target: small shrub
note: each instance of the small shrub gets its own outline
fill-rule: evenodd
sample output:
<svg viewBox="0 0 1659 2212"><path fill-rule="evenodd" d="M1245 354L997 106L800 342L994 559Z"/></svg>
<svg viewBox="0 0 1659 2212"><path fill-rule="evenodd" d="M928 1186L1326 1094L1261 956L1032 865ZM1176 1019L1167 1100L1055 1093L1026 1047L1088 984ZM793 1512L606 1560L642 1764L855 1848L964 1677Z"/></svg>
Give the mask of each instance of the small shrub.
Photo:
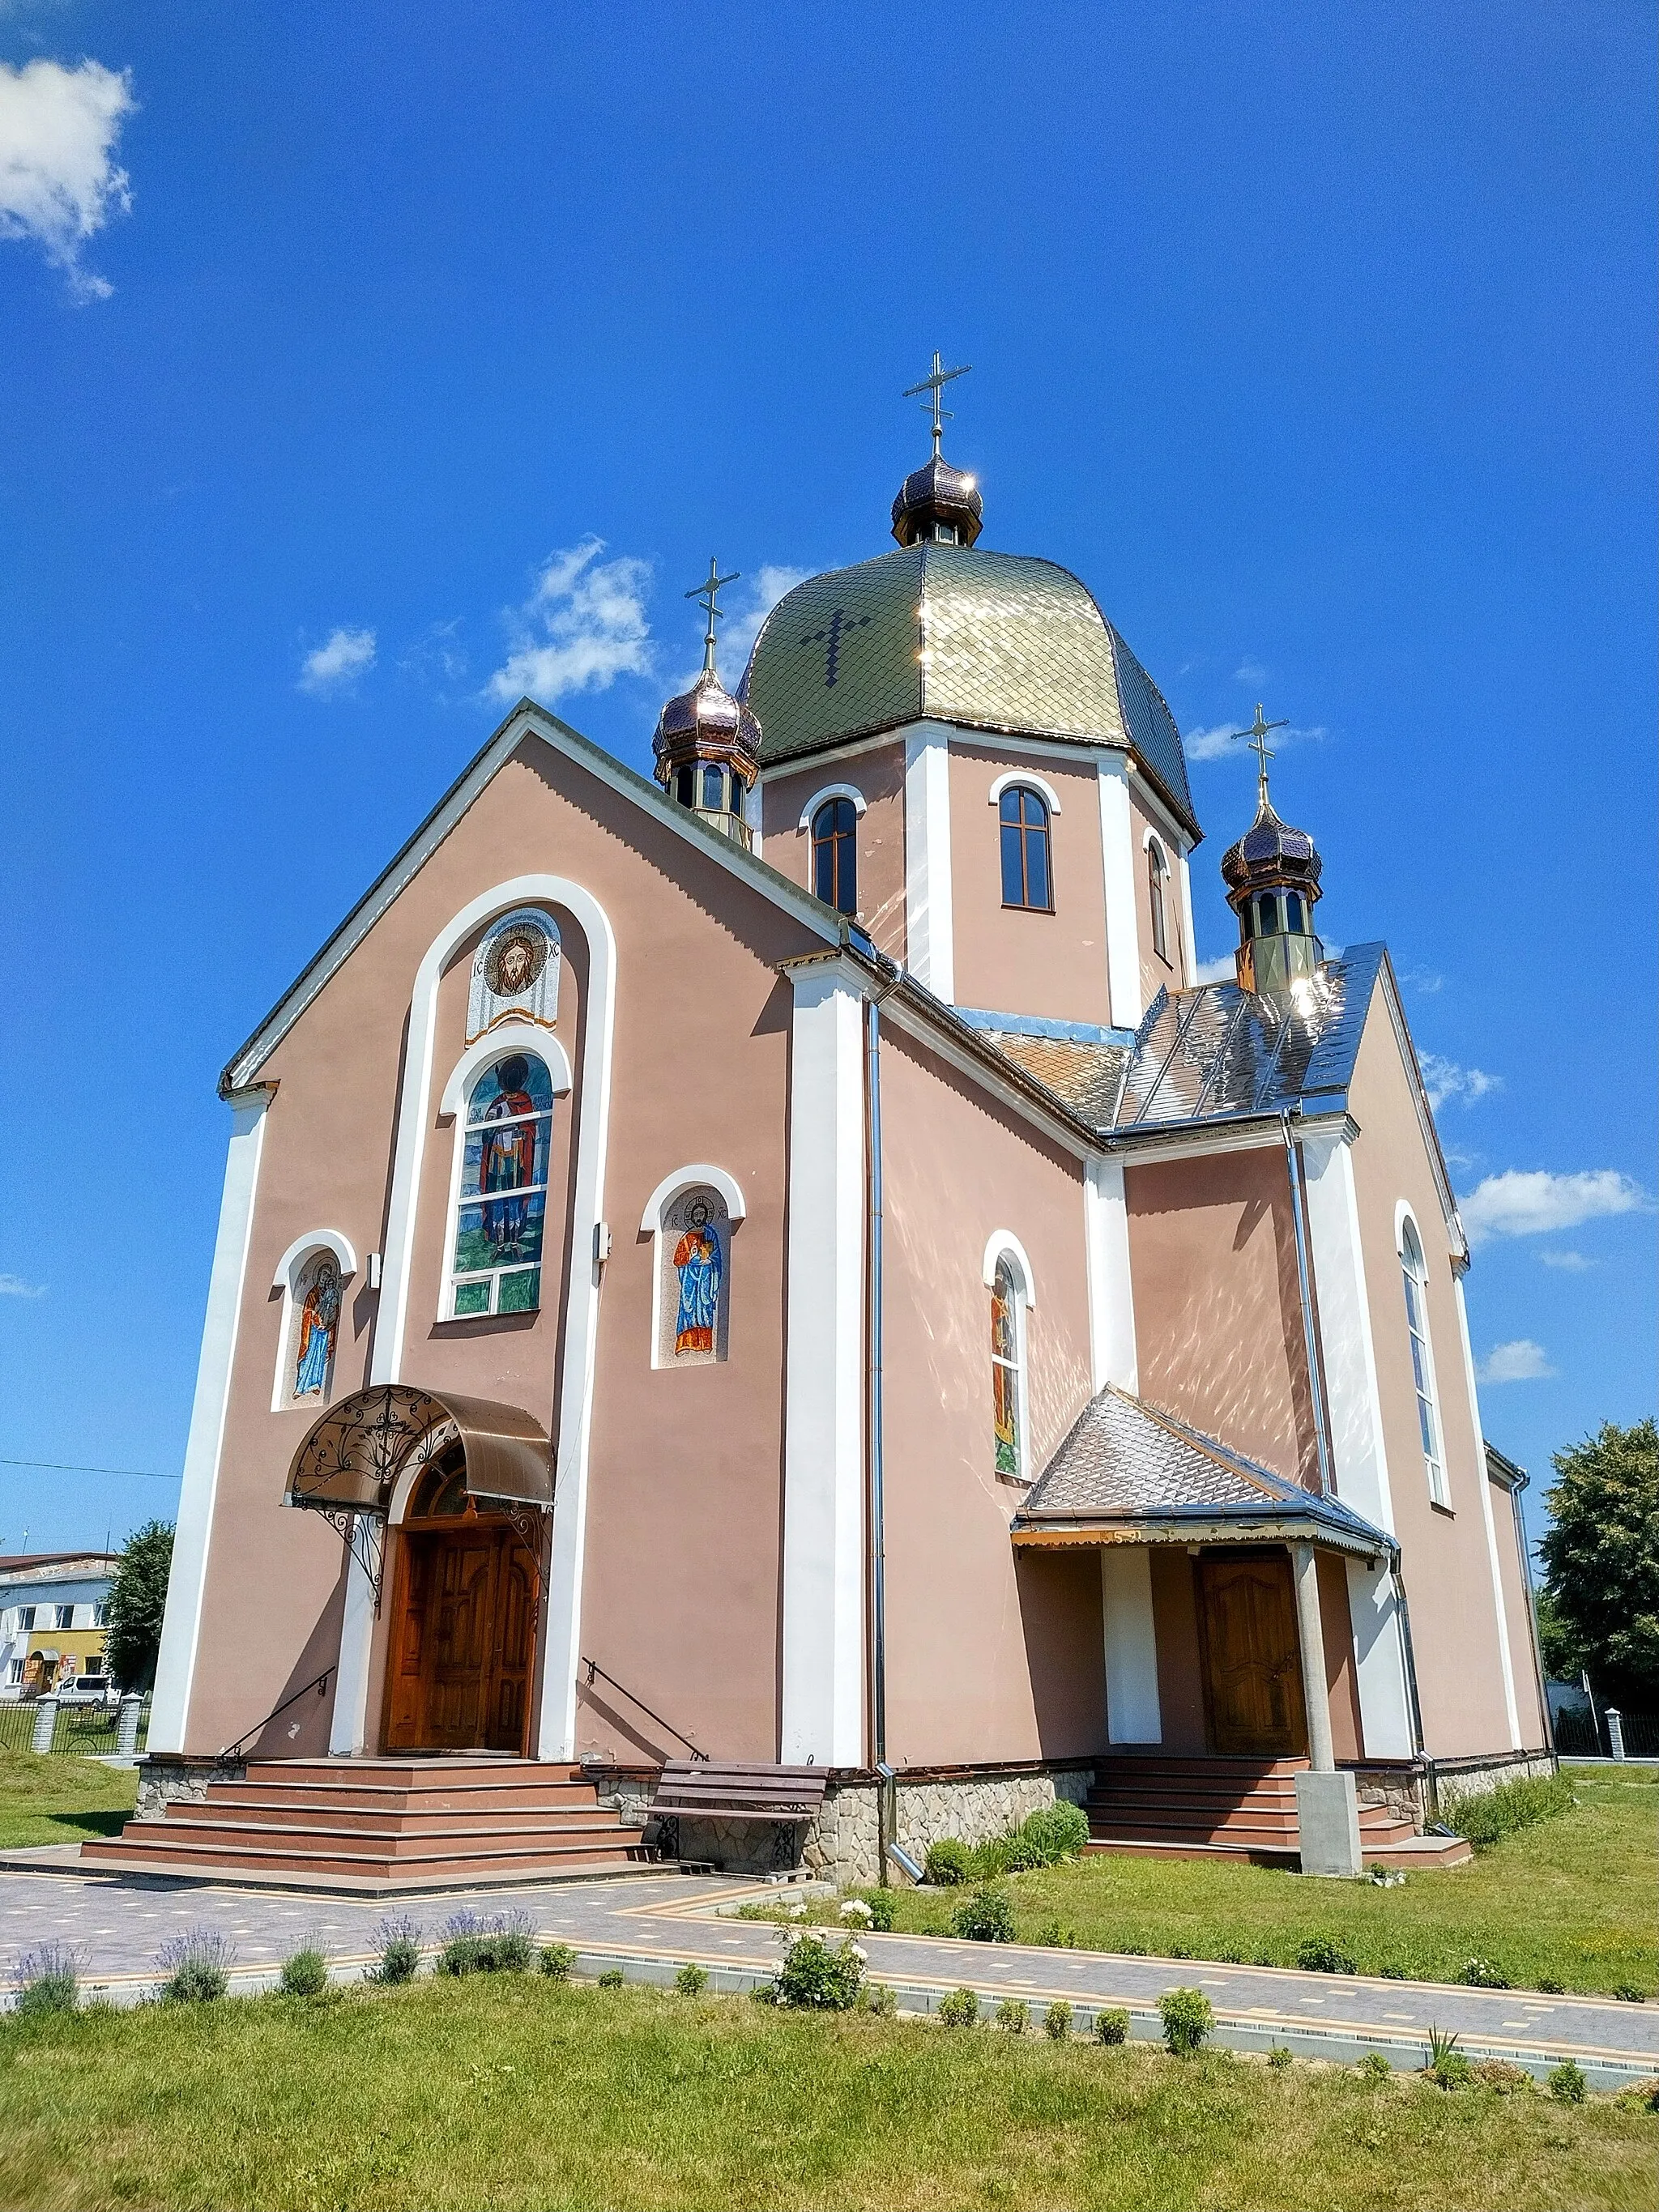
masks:
<svg viewBox="0 0 1659 2212"><path fill-rule="evenodd" d="M975 1872L981 1880L1006 1873L1019 1873L1038 1869L1049 1863L1038 1843L1015 1828L1005 1837L979 1847L975 1855Z"/></svg>
<svg viewBox="0 0 1659 2212"><path fill-rule="evenodd" d="M1429 2063L1426 2071L1442 2089L1449 2091L1469 2086L1474 2078L1473 2069L1468 2058L1457 2047L1459 2039L1456 2033L1448 2033L1431 2025Z"/></svg>
<svg viewBox="0 0 1659 2212"><path fill-rule="evenodd" d="M1565 1994L1564 1985L1558 1980L1549 1977L1540 1977L1535 1985L1540 1994L1555 1995Z"/></svg>
<svg viewBox="0 0 1659 2212"><path fill-rule="evenodd" d="M996 2025L1008 2033L1023 2036L1028 2030L1030 2021L1030 2008L1026 2002L1015 1998L1006 1998L999 2003L995 2015Z"/></svg>
<svg viewBox="0 0 1659 2212"><path fill-rule="evenodd" d="M1100 2011L1096 2017L1094 2030L1096 2039L1104 2045L1114 2046L1126 2044L1130 2023L1127 2010L1121 2008L1109 2008Z"/></svg>
<svg viewBox="0 0 1659 2212"><path fill-rule="evenodd" d="M1078 1948L1078 1938L1075 1929L1060 1921L1058 1917L1054 1917L1042 1923L1033 1939L1036 1943L1052 1948Z"/></svg>
<svg viewBox="0 0 1659 2212"><path fill-rule="evenodd" d="M1165 1955L1178 1960L1188 1960L1194 1955L1191 1948L1184 1944L1171 1944L1168 1948Z"/></svg>
<svg viewBox="0 0 1659 2212"><path fill-rule="evenodd" d="M420 1966L422 1931L418 1924L405 1915L382 1920L375 1935L380 1949L380 1961L368 1978L386 1986L400 1985L414 1980Z"/></svg>
<svg viewBox="0 0 1659 2212"><path fill-rule="evenodd" d="M622 1968L613 1967L603 1971L597 1978L597 1987L606 1990L619 1990L624 1985L624 1977Z"/></svg>
<svg viewBox="0 0 1659 2212"><path fill-rule="evenodd" d="M866 1986L864 2000L865 2006L872 2014L879 2017L890 2018L896 2014L897 2008L896 1994L891 1989L884 1985L872 1984Z"/></svg>
<svg viewBox="0 0 1659 2212"><path fill-rule="evenodd" d="M19 1956L12 1978L15 1992L15 2007L18 2014L25 2017L74 2012L78 2005L80 1974L85 1963L85 1954L75 1945L53 1940Z"/></svg>
<svg viewBox="0 0 1659 2212"><path fill-rule="evenodd" d="M925 1857L925 1872L928 1883L940 1887L957 1887L967 1882L971 1873L971 1856L968 1846L957 1838L946 1837L937 1840L929 1845Z"/></svg>
<svg viewBox="0 0 1659 2212"><path fill-rule="evenodd" d="M1218 1948L1214 1954L1217 1962L1240 1965L1246 1963L1243 1950L1235 1945Z"/></svg>
<svg viewBox="0 0 1659 2212"><path fill-rule="evenodd" d="M1659 2114L1659 2076L1650 2076L1629 2084L1617 2094L1615 2101L1621 2109Z"/></svg>
<svg viewBox="0 0 1659 2212"><path fill-rule="evenodd" d="M878 1932L891 1932L895 1924L896 1900L890 1889L876 1889L866 1899L870 1912L870 1927Z"/></svg>
<svg viewBox="0 0 1659 2212"><path fill-rule="evenodd" d="M1380 1978L1401 1980L1408 1978L1407 1969L1398 1963L1391 1962L1383 1965L1378 1970Z"/></svg>
<svg viewBox="0 0 1659 2212"><path fill-rule="evenodd" d="M543 1975L556 1981L568 1981L574 1971L576 1962L576 1954L572 1948L562 1943L554 1942L543 1947L541 1953L541 1971Z"/></svg>
<svg viewBox="0 0 1659 2212"><path fill-rule="evenodd" d="M1533 2086L1532 2076L1522 2069L1507 2061L1496 2059L1477 2063L1472 2069L1475 2080L1480 2084L1504 2096L1530 2091Z"/></svg>
<svg viewBox="0 0 1659 2212"><path fill-rule="evenodd" d="M955 1908L951 1916L951 1929L959 1938L991 1942L1012 1942L1015 1931L1012 1905L1006 1891L993 1884L976 1890Z"/></svg>
<svg viewBox="0 0 1659 2212"><path fill-rule="evenodd" d="M1588 2087L1587 2079L1582 2069L1573 2061L1566 2059L1553 2069L1547 2078L1550 2095L1559 2101L1572 2106L1584 2103Z"/></svg>
<svg viewBox="0 0 1659 2212"><path fill-rule="evenodd" d="M196 1929L168 1939L161 1946L157 1957L164 1976L161 1994L165 2000L179 2002L212 2002L224 1996L228 1987L228 1972L236 1957L236 1947L216 1929Z"/></svg>
<svg viewBox="0 0 1659 2212"><path fill-rule="evenodd" d="M1073 2023L1073 2008L1066 2000L1056 2000L1048 2006L1044 2015L1044 2030L1051 2041L1064 2042L1070 2039Z"/></svg>
<svg viewBox="0 0 1659 2212"><path fill-rule="evenodd" d="M465 1907L452 1916L444 1929L445 1941L435 1966L439 1974L459 1977L477 1972L529 1971L538 1962L529 1918L521 1912L485 1918Z"/></svg>
<svg viewBox="0 0 1659 2212"><path fill-rule="evenodd" d="M1570 1809L1574 1802L1571 1786L1564 1776L1522 1778L1484 1792L1453 1796L1442 1800L1441 1820L1478 1850L1488 1848L1506 1835Z"/></svg>
<svg viewBox="0 0 1659 2212"><path fill-rule="evenodd" d="M314 1946L307 1945L296 1951L284 1961L281 1971L280 1987L284 1995L299 1997L311 1997L319 1995L328 1986L329 1978L327 1962L321 1950Z"/></svg>
<svg viewBox="0 0 1659 2212"><path fill-rule="evenodd" d="M781 1966L772 1985L773 2001L782 2006L848 2011L859 2002L863 1986L866 1953L849 1938L835 1944L818 1933L803 1929L792 1936Z"/></svg>
<svg viewBox="0 0 1659 2212"><path fill-rule="evenodd" d="M1389 2060L1381 2051L1367 2052L1358 2063L1357 2071L1364 2078L1376 2081L1384 2081L1391 2078L1393 2071Z"/></svg>
<svg viewBox="0 0 1659 2212"><path fill-rule="evenodd" d="M1612 1994L1617 1999L1629 2002L1645 2003L1650 1993L1642 1986L1628 1982L1622 1982L1614 1985Z"/></svg>
<svg viewBox="0 0 1659 2212"><path fill-rule="evenodd" d="M936 2017L945 2027L971 2027L977 2021L979 2014L979 1999L975 1991L963 1987L943 1998L936 2007Z"/></svg>
<svg viewBox="0 0 1659 2212"><path fill-rule="evenodd" d="M674 1986L678 1994L691 1996L698 1996L705 1990L708 1983L708 1974L704 1967L695 1962L689 1962L680 1967L675 1977Z"/></svg>
<svg viewBox="0 0 1659 2212"><path fill-rule="evenodd" d="M1210 2033L1213 2022L1213 2010L1208 1997L1196 1988L1178 1988L1167 1993L1158 2001L1166 2045L1172 2054L1184 2056L1197 2051Z"/></svg>
<svg viewBox="0 0 1659 2212"><path fill-rule="evenodd" d="M1356 1961L1348 1951L1333 1936L1328 1934L1317 1934L1304 1939L1297 1948L1296 1963L1304 1971L1337 1974L1354 1974L1357 1971Z"/></svg>
<svg viewBox="0 0 1659 2212"><path fill-rule="evenodd" d="M1494 1990L1508 1990L1511 1985L1510 1982L1492 1961L1480 1956L1472 1956L1467 1961L1462 1978L1468 1985Z"/></svg>
<svg viewBox="0 0 1659 2212"><path fill-rule="evenodd" d="M1075 1804L1066 1799L1056 1799L1053 1803L1033 1811L1021 1824L1018 1833L1040 1853L1039 1864L1054 1864L1079 1856L1091 1838L1087 1815Z"/></svg>
<svg viewBox="0 0 1659 2212"><path fill-rule="evenodd" d="M997 1838L986 1840L975 1847L969 1855L969 1874L972 1880L981 1883L997 1880L1009 1871L1025 1870L1031 1862L1022 1856L1022 1865L1016 1869L1011 1865L1010 1848L1006 1838Z"/></svg>
<svg viewBox="0 0 1659 2212"><path fill-rule="evenodd" d="M839 1910L839 1917L844 1922L855 1925L860 1929L867 1929L872 1923L873 1915L870 1905L861 1898L854 1898L843 1902Z"/></svg>
<svg viewBox="0 0 1659 2212"><path fill-rule="evenodd" d="M1286 2046L1272 2046L1267 2054L1267 2065L1274 2070L1281 2071L1288 2069L1292 2062L1292 2054Z"/></svg>

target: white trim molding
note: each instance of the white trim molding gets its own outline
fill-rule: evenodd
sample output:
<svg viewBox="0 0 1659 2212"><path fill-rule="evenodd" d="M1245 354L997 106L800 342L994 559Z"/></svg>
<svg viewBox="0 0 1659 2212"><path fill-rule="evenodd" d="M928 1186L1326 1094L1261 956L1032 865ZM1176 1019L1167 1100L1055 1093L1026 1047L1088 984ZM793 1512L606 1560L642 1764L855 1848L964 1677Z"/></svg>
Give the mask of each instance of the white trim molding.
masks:
<svg viewBox="0 0 1659 2212"><path fill-rule="evenodd" d="M793 968L787 1220L781 1760L853 1767L865 1764L864 1510L865 1182L862 995L858 974L841 960L820 960Z"/></svg>
<svg viewBox="0 0 1659 2212"><path fill-rule="evenodd" d="M921 721L904 732L904 817L906 964L910 973L945 1004L955 1003L954 947L949 725Z"/></svg>
<svg viewBox="0 0 1659 2212"><path fill-rule="evenodd" d="M150 1739L156 1751L185 1751L198 1644L209 1553L270 1092L262 1087L232 1097L233 1119L182 1480L155 1688Z"/></svg>
<svg viewBox="0 0 1659 2212"><path fill-rule="evenodd" d="M991 784L988 793L988 803L996 806L1004 791L1012 787L1032 787L1042 798L1052 815L1063 811L1059 795L1046 778L1029 769L1017 769L1003 772Z"/></svg>
<svg viewBox="0 0 1659 2212"><path fill-rule="evenodd" d="M986 1245L981 1267L982 1281L988 1289L993 1286L998 1261L1006 1254L1012 1255L1018 1263L1022 1275L1021 1291L1024 1304L1032 1310L1036 1309L1035 1278L1029 1258L1020 1240L1010 1231L1000 1229L993 1232Z"/></svg>
<svg viewBox="0 0 1659 2212"><path fill-rule="evenodd" d="M1496 1621L1505 1713L1512 1749L1523 1748L1507 1613L1491 1496L1491 1482L1486 1478L1486 1448L1462 1280L1454 1270L1453 1281L1465 1380L1476 1456L1476 1465ZM1443 1423L1442 1449L1446 1449Z"/></svg>
<svg viewBox="0 0 1659 2212"><path fill-rule="evenodd" d="M437 1111L440 1119L452 1119L461 1111L475 1077L483 1069L513 1053L532 1054L542 1060L548 1069L553 1094L567 1094L574 1088L570 1063L561 1042L547 1028L526 1023L509 1022L475 1040L456 1061L445 1085Z"/></svg>
<svg viewBox="0 0 1659 2212"><path fill-rule="evenodd" d="M1181 846L1178 871L1180 882L1181 909L1183 933L1182 951L1183 988L1192 988L1196 987L1196 958L1188 846L1183 842Z"/></svg>
<svg viewBox="0 0 1659 2212"><path fill-rule="evenodd" d="M1137 1030L1143 1014L1136 912L1137 884L1128 766L1122 755L1109 752L1098 756L1097 774L1105 908L1107 970L1111 1021L1115 1027Z"/></svg>
<svg viewBox="0 0 1659 2212"><path fill-rule="evenodd" d="M275 1413L299 1410L315 1415L325 1399L295 1400L289 1389L290 1364L298 1349L292 1340L295 1297L301 1267L324 1250L333 1255L343 1285L356 1273L357 1261L353 1245L342 1232L326 1228L304 1233L291 1243L275 1269L271 1287L283 1292L278 1324L276 1357L273 1379L270 1410Z"/></svg>
<svg viewBox="0 0 1659 2212"><path fill-rule="evenodd" d="M825 786L814 793L804 807L798 823L798 835L810 831L813 817L821 806L834 799L843 798L853 802L856 817L861 819L867 811L867 804L862 793L850 782L840 781Z"/></svg>
<svg viewBox="0 0 1659 2212"><path fill-rule="evenodd" d="M724 1170L709 1164L693 1164L674 1170L660 1181L644 1206L640 1224L640 1235L647 1235L660 1230L664 1212L684 1190L702 1184L717 1191L726 1205L729 1219L734 1224L744 1219L746 1209L743 1193L735 1178Z"/></svg>
<svg viewBox="0 0 1659 2212"><path fill-rule="evenodd" d="M356 1273L358 1263L354 1246L343 1233L332 1229L322 1228L303 1233L291 1243L273 1272L272 1289L290 1289L295 1263L323 1249L330 1250L335 1257L343 1282Z"/></svg>
<svg viewBox="0 0 1659 2212"><path fill-rule="evenodd" d="M1091 1350L1091 1388L1096 1393L1111 1382L1133 1393L1139 1389L1132 1279L1123 1163L1120 1158L1095 1158L1087 1163L1084 1188L1084 1218Z"/></svg>

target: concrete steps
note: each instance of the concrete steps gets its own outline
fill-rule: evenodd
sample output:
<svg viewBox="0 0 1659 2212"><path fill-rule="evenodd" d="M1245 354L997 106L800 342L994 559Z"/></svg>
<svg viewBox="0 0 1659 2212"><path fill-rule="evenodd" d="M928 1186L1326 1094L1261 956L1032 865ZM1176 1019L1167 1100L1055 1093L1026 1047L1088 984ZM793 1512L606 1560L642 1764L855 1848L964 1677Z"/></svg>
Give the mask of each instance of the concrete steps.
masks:
<svg viewBox="0 0 1659 2212"><path fill-rule="evenodd" d="M1299 1860L1295 1776L1306 1769L1306 1760L1164 1758L1129 1755L1102 1763L1086 1804L1092 1837L1086 1850L1135 1856L1243 1856L1258 1863L1293 1867ZM1362 1853L1366 1863L1436 1866L1459 1864L1473 1856L1462 1839L1419 1837L1412 1823L1381 1806L1361 1805L1359 1814Z"/></svg>

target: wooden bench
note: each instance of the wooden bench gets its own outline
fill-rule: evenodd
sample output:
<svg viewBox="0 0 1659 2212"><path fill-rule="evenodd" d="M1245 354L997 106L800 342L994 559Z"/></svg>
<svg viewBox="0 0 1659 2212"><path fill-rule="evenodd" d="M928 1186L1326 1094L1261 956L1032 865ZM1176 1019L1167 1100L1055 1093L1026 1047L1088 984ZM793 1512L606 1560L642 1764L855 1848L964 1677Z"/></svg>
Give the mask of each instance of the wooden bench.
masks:
<svg viewBox="0 0 1659 2212"><path fill-rule="evenodd" d="M665 1763L649 1811L672 1830L658 1845L668 1857L680 1857L678 1824L685 1819L768 1824L776 1830L772 1860L775 1869L795 1864L799 1856L799 1829L818 1814L824 1796L828 1771L815 1766L724 1764L699 1760Z"/></svg>

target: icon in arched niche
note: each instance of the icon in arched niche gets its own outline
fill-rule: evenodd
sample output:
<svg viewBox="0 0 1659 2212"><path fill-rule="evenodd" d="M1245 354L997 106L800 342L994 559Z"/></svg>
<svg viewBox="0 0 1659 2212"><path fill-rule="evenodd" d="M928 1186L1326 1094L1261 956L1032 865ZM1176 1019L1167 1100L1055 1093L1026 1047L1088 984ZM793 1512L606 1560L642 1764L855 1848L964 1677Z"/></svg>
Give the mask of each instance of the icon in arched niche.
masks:
<svg viewBox="0 0 1659 2212"><path fill-rule="evenodd" d="M300 1309L296 1332L293 1395L295 1400L325 1395L331 1373L341 1307L342 1287L338 1266L331 1252L319 1255L303 1272L299 1290Z"/></svg>
<svg viewBox="0 0 1659 2212"><path fill-rule="evenodd" d="M465 1041L469 1043L507 1019L527 1020L550 1028L556 1027L560 972L560 937L556 922L539 908L520 908L500 918L487 932L474 958L471 975Z"/></svg>
<svg viewBox="0 0 1659 2212"><path fill-rule="evenodd" d="M713 1190L698 1186L680 1194L665 1212L659 1244L663 1277L660 1296L659 1361L663 1364L709 1364L726 1358L729 1303L730 1220L724 1200Z"/></svg>

